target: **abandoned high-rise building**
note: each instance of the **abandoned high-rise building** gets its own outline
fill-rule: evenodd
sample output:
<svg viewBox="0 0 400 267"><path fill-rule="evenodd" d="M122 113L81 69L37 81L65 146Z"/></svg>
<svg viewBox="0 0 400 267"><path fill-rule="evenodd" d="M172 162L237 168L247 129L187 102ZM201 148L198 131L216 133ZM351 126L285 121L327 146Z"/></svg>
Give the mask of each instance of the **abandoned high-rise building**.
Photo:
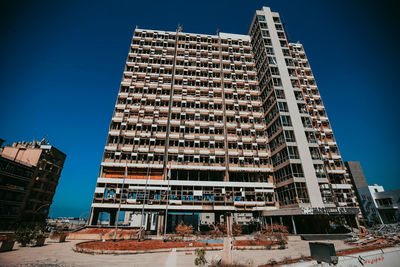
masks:
<svg viewBox="0 0 400 267"><path fill-rule="evenodd" d="M215 213L217 221L221 214L229 226L232 222L232 213L250 213L268 223L274 221L287 224L292 232L308 232L322 228L325 215L343 215L354 218L358 211L356 199L349 181L318 89L302 45L288 42L279 14L265 7L255 13L248 35L232 34L220 32L216 35L185 33L179 29L175 32L135 29L116 103L93 200L90 225L98 224L100 212L110 213L110 225L114 224L118 207L123 211L136 212L144 211L158 215L150 217L157 221L158 232L162 232L166 208L171 212Z"/></svg>
<svg viewBox="0 0 400 267"><path fill-rule="evenodd" d="M21 224L28 224L40 222L47 218L65 161L66 155L54 147L45 138L41 141L23 142L16 142L12 145L0 146L0 230L13 229Z"/></svg>

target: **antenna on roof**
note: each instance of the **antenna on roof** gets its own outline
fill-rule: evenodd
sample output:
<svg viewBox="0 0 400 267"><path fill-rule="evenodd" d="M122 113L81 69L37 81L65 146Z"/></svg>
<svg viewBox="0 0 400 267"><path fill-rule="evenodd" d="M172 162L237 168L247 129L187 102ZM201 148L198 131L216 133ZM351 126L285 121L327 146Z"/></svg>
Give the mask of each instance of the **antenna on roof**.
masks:
<svg viewBox="0 0 400 267"><path fill-rule="evenodd" d="M290 37L288 31L286 27L286 22L282 16L280 16L281 18L282 25L284 29L284 32L287 38L288 43L292 42L290 41Z"/></svg>

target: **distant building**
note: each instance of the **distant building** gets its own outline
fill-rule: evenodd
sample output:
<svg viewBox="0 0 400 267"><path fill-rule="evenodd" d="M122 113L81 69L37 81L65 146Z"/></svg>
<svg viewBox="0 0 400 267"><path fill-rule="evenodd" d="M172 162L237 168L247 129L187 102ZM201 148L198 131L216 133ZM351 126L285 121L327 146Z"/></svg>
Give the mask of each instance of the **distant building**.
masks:
<svg viewBox="0 0 400 267"><path fill-rule="evenodd" d="M44 138L41 142L36 141L30 142L21 142L15 143L11 146L7 146L0 148L0 229L7 229L15 227L18 223L23 222L28 223L41 220L47 217L56 189L66 156L66 155L48 143Z"/></svg>
<svg viewBox="0 0 400 267"><path fill-rule="evenodd" d="M383 187L379 185L370 185L372 186L368 186L357 188L358 193L360 200L360 206L363 211L363 214L365 219L369 224L382 223L383 223L383 221L379 214L377 209L377 205L375 201L375 196L374 198L375 193L384 191Z"/></svg>
<svg viewBox="0 0 400 267"><path fill-rule="evenodd" d="M364 174L362 170L360 162L345 162L346 166L355 189L361 211L367 223L370 224L382 223L383 224L396 222L400 220L400 212L399 208L400 200L400 190L395 190L385 191L383 186L375 184L373 185L368 185Z"/></svg>
<svg viewBox="0 0 400 267"><path fill-rule="evenodd" d="M66 228L71 230L79 228L86 225L88 220L87 218L73 217L59 217L55 219L50 219L50 218L46 220L47 224L51 226L51 227L58 228L66 229Z"/></svg>
<svg viewBox="0 0 400 267"><path fill-rule="evenodd" d="M400 197L400 190L393 190L385 191L383 186L378 185L374 184L369 186L360 188L358 189L361 200L362 207L364 210L365 217L368 222L372 224L377 223L381 223L385 224L390 223L394 223L400 221L400 211L399 207Z"/></svg>
<svg viewBox="0 0 400 267"><path fill-rule="evenodd" d="M34 167L29 165L17 162L4 157L0 155L0 229L6 229L17 222L21 216L23 203L26 198L28 189L31 185L32 178L35 171Z"/></svg>

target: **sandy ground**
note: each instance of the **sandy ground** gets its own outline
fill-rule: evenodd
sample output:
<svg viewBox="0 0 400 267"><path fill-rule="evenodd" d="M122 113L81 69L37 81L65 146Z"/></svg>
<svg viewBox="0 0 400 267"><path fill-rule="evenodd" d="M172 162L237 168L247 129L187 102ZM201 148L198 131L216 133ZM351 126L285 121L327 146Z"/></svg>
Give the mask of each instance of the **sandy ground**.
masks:
<svg viewBox="0 0 400 267"><path fill-rule="evenodd" d="M117 256L111 255L92 255L77 253L71 250L75 243L83 242L75 240L62 243L54 243L46 241L45 247L20 247L16 244L13 251L0 253L0 266L38 266L42 265L61 266L134 266L142 267L149 266L194 266L194 253L188 255L184 252L176 252L154 253L131 255L121 255ZM288 249L282 250L265 250L243 251L233 251L233 257L236 262L247 263L251 266L257 266L261 264L265 264L272 258L277 261L286 257L297 258L302 255L306 256L310 256L308 241L290 241ZM222 251L206 251L206 257L209 263L214 260L219 260L222 256ZM327 241L335 244L336 251L352 247L345 244L341 241Z"/></svg>

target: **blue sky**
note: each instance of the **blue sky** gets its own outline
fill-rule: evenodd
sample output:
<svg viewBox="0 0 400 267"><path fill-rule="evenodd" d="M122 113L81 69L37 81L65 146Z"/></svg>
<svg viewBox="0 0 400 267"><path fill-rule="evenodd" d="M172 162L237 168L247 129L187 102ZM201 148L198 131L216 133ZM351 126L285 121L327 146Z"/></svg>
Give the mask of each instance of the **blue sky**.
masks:
<svg viewBox="0 0 400 267"><path fill-rule="evenodd" d="M107 134L132 34L135 27L174 31L179 23L183 25L183 31L199 33L215 34L217 29L226 32L246 34L256 9L269 6L284 18L291 41L299 41L303 43L323 99L341 152L344 160L360 161L369 183L380 183L387 189L400 188L399 143L397 138L399 130L399 57L398 49L400 30L395 1L279 1L159 1L1 1L0 6L0 122L1 127L0 136L8 142L37 139L47 136L52 144L68 155L50 213L51 216L88 216Z"/></svg>

